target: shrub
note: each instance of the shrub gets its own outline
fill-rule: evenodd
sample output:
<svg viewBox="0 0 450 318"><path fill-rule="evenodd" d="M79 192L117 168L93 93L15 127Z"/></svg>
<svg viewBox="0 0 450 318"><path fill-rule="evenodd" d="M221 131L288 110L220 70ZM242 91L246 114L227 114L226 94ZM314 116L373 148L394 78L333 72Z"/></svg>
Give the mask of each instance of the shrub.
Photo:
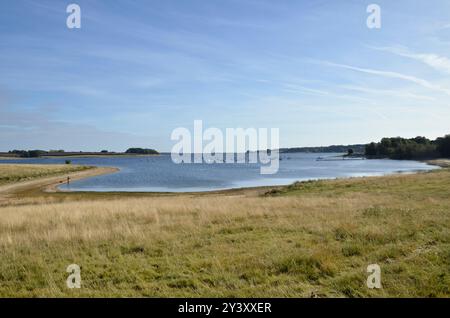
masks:
<svg viewBox="0 0 450 318"><path fill-rule="evenodd" d="M158 152L157 151L153 149L139 148L130 148L128 149L127 149L126 153L133 154L158 154Z"/></svg>

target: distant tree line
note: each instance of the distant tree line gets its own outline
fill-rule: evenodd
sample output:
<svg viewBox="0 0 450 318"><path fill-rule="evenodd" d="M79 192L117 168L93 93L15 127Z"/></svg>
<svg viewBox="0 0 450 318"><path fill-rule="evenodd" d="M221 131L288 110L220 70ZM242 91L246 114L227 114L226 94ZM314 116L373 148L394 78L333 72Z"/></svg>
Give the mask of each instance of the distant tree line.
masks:
<svg viewBox="0 0 450 318"><path fill-rule="evenodd" d="M450 158L450 135L445 135L447 136L437 138L436 140L430 140L424 137L418 137L407 139L399 137L389 138L383 138L380 142L376 143L373 142L365 146L365 155L369 158L379 158L402 159L430 159L443 157L444 158Z"/></svg>
<svg viewBox="0 0 450 318"><path fill-rule="evenodd" d="M352 154L357 153L363 154L365 150L366 144L355 144L353 145L333 145L329 146L311 147L307 147L285 148L281 148L279 153L296 153L300 152L315 153L348 153L350 148L352 150Z"/></svg>
<svg viewBox="0 0 450 318"><path fill-rule="evenodd" d="M85 154L89 155L104 154L110 154L109 150L103 150L100 152L66 152L63 150L51 150L47 151L43 150L12 150L7 153L15 156L23 158L35 158L43 156L57 156L78 155ZM131 154L158 154L157 150L152 149L138 148L130 148L124 153ZM117 154L116 152L112 154Z"/></svg>
<svg viewBox="0 0 450 318"><path fill-rule="evenodd" d="M158 152L157 151L153 149L139 148L130 148L126 150L126 153L131 154L158 154Z"/></svg>
<svg viewBox="0 0 450 318"><path fill-rule="evenodd" d="M27 150L29 151L23 150L11 150L13 151L9 151L9 153L14 154L22 158L34 158L39 157L46 154L47 152L48 151L40 150Z"/></svg>

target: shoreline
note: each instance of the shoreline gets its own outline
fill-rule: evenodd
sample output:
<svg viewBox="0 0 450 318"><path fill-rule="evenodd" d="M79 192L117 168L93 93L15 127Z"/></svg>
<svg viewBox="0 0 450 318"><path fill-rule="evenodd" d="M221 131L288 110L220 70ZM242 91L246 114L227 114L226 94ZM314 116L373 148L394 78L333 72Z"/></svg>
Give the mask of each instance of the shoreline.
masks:
<svg viewBox="0 0 450 318"><path fill-rule="evenodd" d="M37 191L41 193L60 193L76 195L84 194L89 195L127 195L131 196L135 195L144 196L168 196L199 195L203 196L210 195L260 195L272 190L277 190L291 186L290 184L284 185L274 185L247 187L243 187L205 191L177 192L125 191L80 191L62 190L57 187L65 183L67 177L74 181L96 176L104 175L114 173L121 169L113 167L103 167L93 166L92 168L82 171L61 175L21 182L0 186L0 200L15 194L31 191ZM312 180L297 181L292 183L316 181L328 181L338 179L371 178L376 178L390 176L398 176L405 175L405 173L395 173L393 174L377 176L367 176L340 178L335 178ZM437 159L422 161L430 165L437 166L444 169L450 167L450 159ZM423 173L427 171L412 171L410 174Z"/></svg>
<svg viewBox="0 0 450 318"><path fill-rule="evenodd" d="M120 171L120 168L110 167L100 167L94 166L93 168L83 171L74 173L67 175L70 179L70 181L74 181L88 178L96 176L104 175L114 173ZM59 176L59 181L59 182L48 185L44 188L42 188L43 192L51 193L52 192L71 192L73 191L62 190L57 187L65 183L65 180L60 180L64 176Z"/></svg>
<svg viewBox="0 0 450 318"><path fill-rule="evenodd" d="M440 158L442 159L434 159L422 161L430 165L438 166L442 168L450 168L450 159Z"/></svg>
<svg viewBox="0 0 450 318"><path fill-rule="evenodd" d="M195 195L224 194L237 193L235 194L250 192L258 192L285 188L295 184L324 181L343 180L386 177L393 176L415 175L414 174L428 173L439 169L434 169L432 170L416 170L376 175L362 175L358 176L336 177L321 178L300 180L291 181L290 183L282 184L267 185L245 186L239 187L241 186L227 188L196 191L130 191L118 190L116 191L112 190L104 191L82 190L62 190L57 188L60 184L53 185L56 190L54 191L43 191L46 192L58 192L80 194L95 194L116 195L127 194L131 195L135 194L144 195L146 194L151 195ZM89 178L90 176L84 177Z"/></svg>
<svg viewBox="0 0 450 318"><path fill-rule="evenodd" d="M244 187L238 187L222 189L199 191L177 191L179 192L171 191L96 191L64 190L58 189L59 184L53 185L54 191L43 191L46 192L59 192L83 194L81 193L112 195L128 194L129 195L137 194L142 195L187 195L230 194L243 194L251 192L262 192L284 188L296 183L316 181L326 181L339 179L368 178L372 178L410 174L425 173L429 171L412 171L408 172L398 172L384 175L366 176L347 177L339 178L332 178L316 179L295 181L289 184L271 185L267 185ZM421 161L429 165L436 166L442 168L450 168L450 159L435 159L431 160ZM119 170L118 168L116 171L101 173L106 174L113 173ZM88 176L84 178L90 177Z"/></svg>
<svg viewBox="0 0 450 318"><path fill-rule="evenodd" d="M88 193L89 194L118 195L150 195L154 196L163 195L171 195L175 196L188 195L236 195L261 194L273 190L278 190L289 186L296 183L316 181L326 181L340 179L344 180L358 178L374 178L390 176L397 176L409 174L425 173L429 171L413 171L409 172L399 172L390 174L374 176L366 176L350 177L336 178L316 179L296 181L289 184L253 186L247 187L238 187L234 188L200 191L182 191L176 192L172 191L98 191L62 190L58 188L59 184L56 184L51 187L49 187L43 192L58 192L78 194ZM437 166L441 168L450 168L450 159L436 159L434 160L427 160L423 162L433 166ZM113 171L106 171L102 174L114 173L120 169ZM89 176L79 178L81 179L91 177Z"/></svg>
<svg viewBox="0 0 450 318"><path fill-rule="evenodd" d="M37 191L41 194L46 193L52 193L61 192L56 188L65 182L66 178L69 177L73 181L95 176L117 172L120 169L109 167L91 167L86 170L68 173L49 177L39 178L33 180L23 181L2 185L0 187L0 202L4 201L21 193L32 191Z"/></svg>

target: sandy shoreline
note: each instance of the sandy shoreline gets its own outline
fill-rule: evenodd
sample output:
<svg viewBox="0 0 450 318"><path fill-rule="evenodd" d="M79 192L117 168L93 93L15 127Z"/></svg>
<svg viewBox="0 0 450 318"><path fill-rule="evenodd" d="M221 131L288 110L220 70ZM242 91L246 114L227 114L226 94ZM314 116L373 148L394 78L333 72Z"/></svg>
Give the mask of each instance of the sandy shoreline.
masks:
<svg viewBox="0 0 450 318"><path fill-rule="evenodd" d="M450 166L450 159L432 159L434 160L429 160L423 161L426 163L430 165L433 165L438 166L442 168L449 168Z"/></svg>
<svg viewBox="0 0 450 318"><path fill-rule="evenodd" d="M117 172L120 169L109 167L93 167L86 170L68 173L66 174L42 178L34 180L24 181L0 186L0 201L7 198L15 193L20 192L39 189L44 192L57 192L61 191L57 187L62 184L66 182L68 176L72 182L73 181L95 176Z"/></svg>
<svg viewBox="0 0 450 318"><path fill-rule="evenodd" d="M76 172L68 175L70 177L70 181L74 181L91 177L108 174L117 172L121 169L110 167L94 167L94 168L80 172ZM67 177L65 176L60 176L57 182L56 180L44 188L43 187L44 192L72 192L70 191L62 190L57 187L65 183L66 183Z"/></svg>

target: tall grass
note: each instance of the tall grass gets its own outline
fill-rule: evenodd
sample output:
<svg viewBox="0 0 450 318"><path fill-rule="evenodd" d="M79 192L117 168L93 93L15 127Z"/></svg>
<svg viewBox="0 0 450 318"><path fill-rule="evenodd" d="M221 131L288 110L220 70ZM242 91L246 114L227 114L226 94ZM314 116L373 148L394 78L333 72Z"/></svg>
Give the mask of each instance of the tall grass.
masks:
<svg viewBox="0 0 450 318"><path fill-rule="evenodd" d="M39 178L58 175L65 173L75 172L88 169L89 167L73 165L46 165L24 164L0 164L0 185Z"/></svg>
<svg viewBox="0 0 450 318"><path fill-rule="evenodd" d="M264 196L224 195L191 195L138 197L128 196L92 196L81 201L79 195L63 194L47 194L0 208L0 296L172 296L295 297L334 297L421 296L450 297L450 171L442 171L412 175L301 183ZM73 262L81 266L82 289L74 290L66 288L66 267ZM376 290L366 288L367 265L378 263L382 270L382 289Z"/></svg>

